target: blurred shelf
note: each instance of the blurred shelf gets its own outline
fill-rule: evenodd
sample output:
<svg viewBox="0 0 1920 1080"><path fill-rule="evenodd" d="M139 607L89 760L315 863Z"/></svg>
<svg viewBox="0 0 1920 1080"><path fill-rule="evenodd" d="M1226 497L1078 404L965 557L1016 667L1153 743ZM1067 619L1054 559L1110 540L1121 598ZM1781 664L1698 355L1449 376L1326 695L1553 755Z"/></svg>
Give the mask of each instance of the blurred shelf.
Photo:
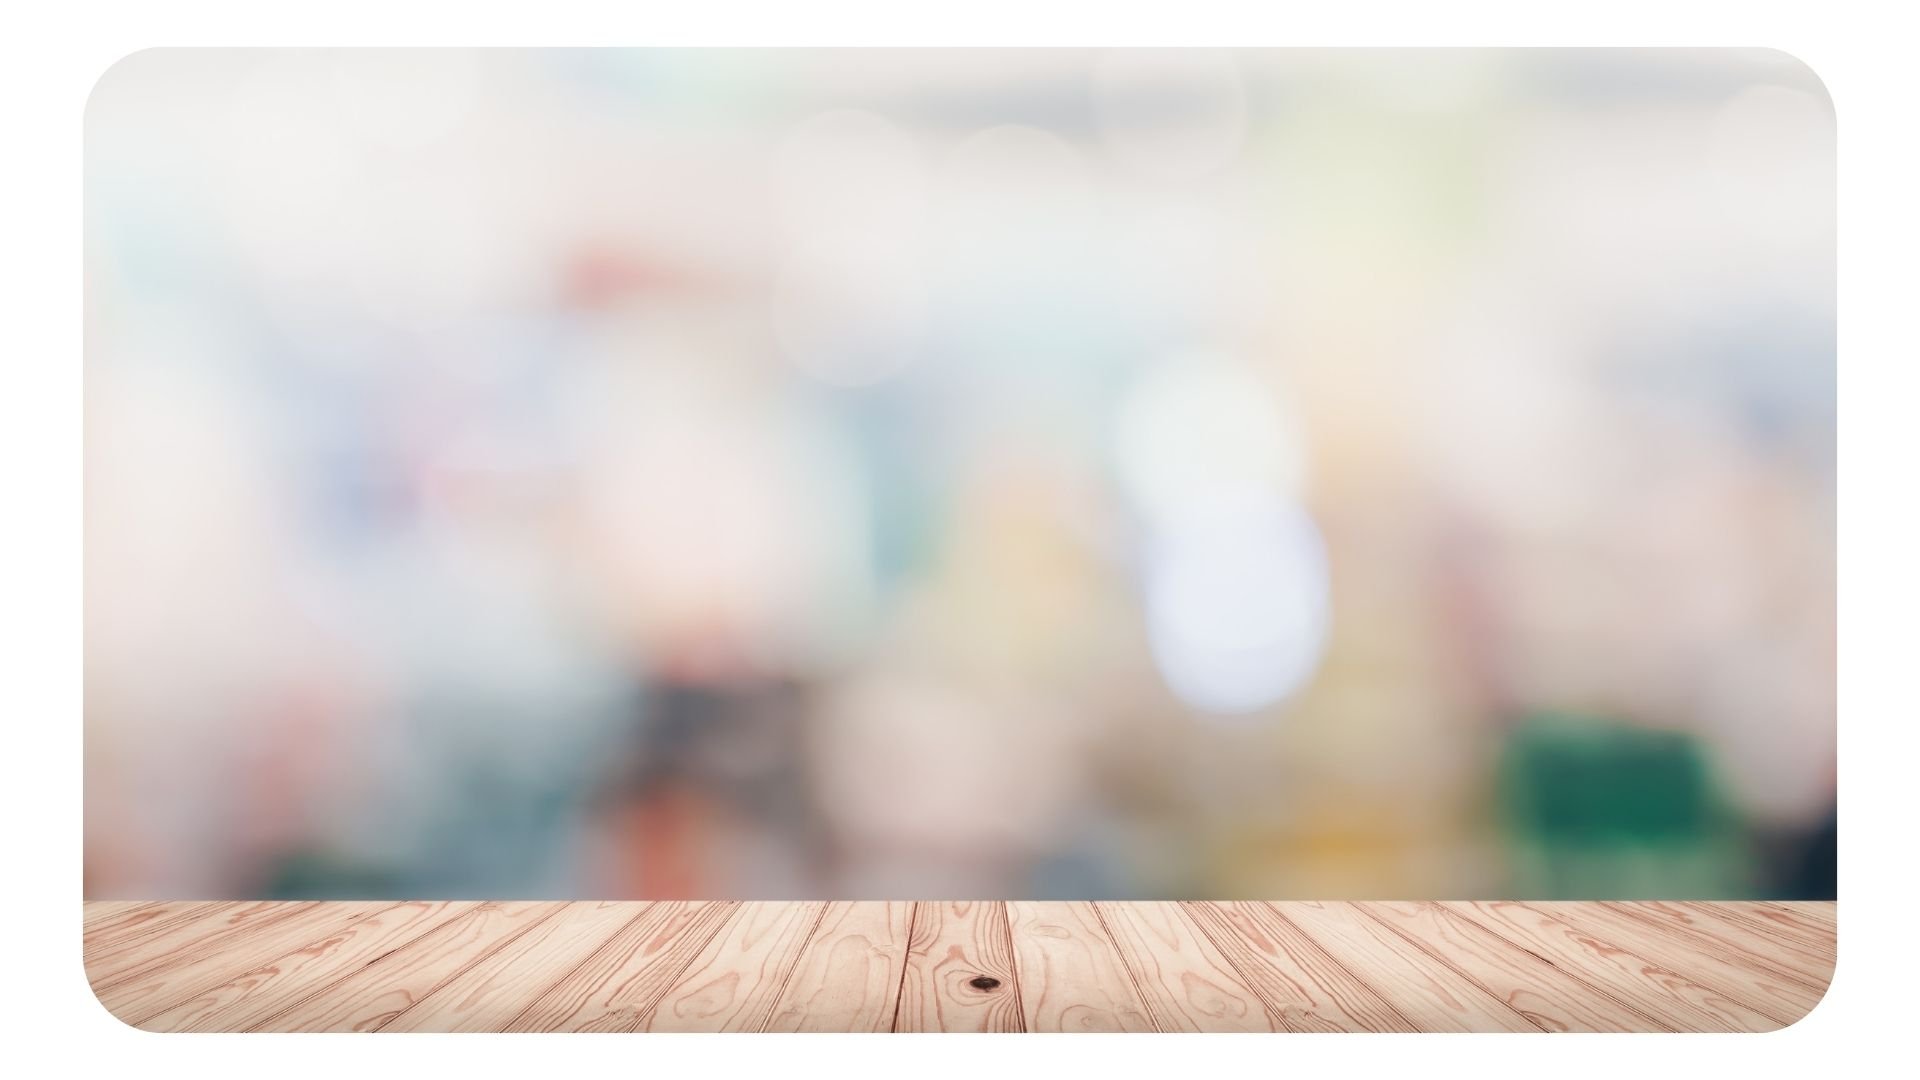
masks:
<svg viewBox="0 0 1920 1080"><path fill-rule="evenodd" d="M95 992L111 1014L142 1030L263 1031L925 1031L1766 1031L1803 1017L1823 995L1835 962L1835 904L1828 902L1326 902L242 902L90 902L85 905L85 964Z"/></svg>

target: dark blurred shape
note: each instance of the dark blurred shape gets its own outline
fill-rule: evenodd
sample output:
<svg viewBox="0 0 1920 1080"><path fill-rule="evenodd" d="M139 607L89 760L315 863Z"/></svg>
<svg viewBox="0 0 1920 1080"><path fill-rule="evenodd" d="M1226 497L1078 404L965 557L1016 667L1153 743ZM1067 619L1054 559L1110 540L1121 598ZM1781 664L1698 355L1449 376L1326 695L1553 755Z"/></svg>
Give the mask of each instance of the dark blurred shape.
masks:
<svg viewBox="0 0 1920 1080"><path fill-rule="evenodd" d="M1533 855L1521 863L1520 895L1548 899L1631 898L1650 894L1727 898L1746 895L1752 886L1741 878L1748 862L1736 821L1715 791L1700 742L1685 732L1652 730L1605 718L1559 713L1526 715L1508 738L1499 772L1503 811L1519 843ZM1686 892L1672 892L1675 882L1686 882Z"/></svg>
<svg viewBox="0 0 1920 1080"><path fill-rule="evenodd" d="M777 864L743 868L729 864L753 848L753 838L777 843L799 862L815 865L818 857L800 858L819 846L809 824L815 817L805 779L799 689L787 683L712 684L668 682L655 685L606 786L595 795L595 814L615 823L615 844L603 852L600 873L618 895L676 898L703 898L715 879L751 880L756 895L771 898L816 894L817 883L781 873Z"/></svg>
<svg viewBox="0 0 1920 1080"><path fill-rule="evenodd" d="M1768 869L1768 880L1762 894L1769 898L1788 900L1837 900L1837 811L1830 807L1821 819L1809 828L1779 828L1762 831L1762 846Z"/></svg>

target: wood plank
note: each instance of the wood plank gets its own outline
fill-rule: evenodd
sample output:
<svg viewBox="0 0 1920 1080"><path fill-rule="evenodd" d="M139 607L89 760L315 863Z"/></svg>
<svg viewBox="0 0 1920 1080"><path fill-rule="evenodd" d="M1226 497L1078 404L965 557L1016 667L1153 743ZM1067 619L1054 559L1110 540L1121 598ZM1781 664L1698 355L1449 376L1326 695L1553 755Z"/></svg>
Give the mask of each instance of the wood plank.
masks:
<svg viewBox="0 0 1920 1080"><path fill-rule="evenodd" d="M959 901L919 903L914 912L900 1001L892 1029L898 1031L983 1032L1024 1030L1014 963L1012 935L1004 902Z"/></svg>
<svg viewBox="0 0 1920 1080"><path fill-rule="evenodd" d="M791 1031L873 1032L890 1030L898 1007L914 903L876 902L829 902L762 1031Z"/></svg>
<svg viewBox="0 0 1920 1080"><path fill-rule="evenodd" d="M1670 968L1681 971L1701 981L1713 980L1740 991L1742 997L1789 1023L1806 1014L1821 997L1824 989L1805 985L1747 957L1739 955L1714 939L1695 935L1680 928L1649 923L1596 903L1539 904L1552 910L1567 921L1618 942Z"/></svg>
<svg viewBox="0 0 1920 1080"><path fill-rule="evenodd" d="M86 901L83 906L83 927L95 926L107 919L119 916L140 909L158 907L167 902L148 900L120 900L118 901Z"/></svg>
<svg viewBox="0 0 1920 1080"><path fill-rule="evenodd" d="M211 945L198 942L177 943L164 964L107 988L96 987L96 994L113 1015L136 1027L150 1017L249 970L392 905L380 902L365 904L314 904L288 905L291 910L279 918L248 922L243 933L217 933Z"/></svg>
<svg viewBox="0 0 1920 1080"><path fill-rule="evenodd" d="M1771 1031L1784 1027L1784 1022L1725 985L1683 974L1618 943L1616 937L1571 924L1549 911L1516 902L1468 902L1442 904L1447 910L1573 973L1612 997L1650 1015L1660 1016L1677 1029L1695 1031Z"/></svg>
<svg viewBox="0 0 1920 1080"><path fill-rule="evenodd" d="M1831 940L1837 928L1837 905L1831 901L1758 901L1753 905L1758 908L1764 908L1787 915L1810 926L1823 930Z"/></svg>
<svg viewBox="0 0 1920 1080"><path fill-rule="evenodd" d="M558 908L551 902L487 902L466 905L406 940L272 1016L247 1026L248 1031L359 1032L378 1030L476 960Z"/></svg>
<svg viewBox="0 0 1920 1080"><path fill-rule="evenodd" d="M1158 1030L1164 1031L1286 1031L1276 1008L1272 1010L1202 929L1175 902L1093 903Z"/></svg>
<svg viewBox="0 0 1920 1080"><path fill-rule="evenodd" d="M1348 904L1295 901L1265 904L1379 997L1418 1031L1539 1032L1542 1028L1458 971Z"/></svg>
<svg viewBox="0 0 1920 1080"><path fill-rule="evenodd" d="M507 1026L511 1031L628 1031L640 1029L656 1004L720 928L729 921L738 905L733 902L660 902L647 909Z"/></svg>
<svg viewBox="0 0 1920 1080"><path fill-rule="evenodd" d="M139 1027L156 1031L242 1031L259 1024L418 938L438 924L472 909L472 903L422 902L399 903L337 928L244 973L194 995L164 1011L142 1020Z"/></svg>
<svg viewBox="0 0 1920 1080"><path fill-rule="evenodd" d="M1024 1027L1030 1031L1151 1031L1156 1029L1111 939L1090 902L1008 902Z"/></svg>
<svg viewBox="0 0 1920 1080"><path fill-rule="evenodd" d="M1416 1028L1352 971L1342 966L1275 909L1260 903L1189 903L1187 908L1275 1011L1284 1031L1412 1031Z"/></svg>
<svg viewBox="0 0 1920 1080"><path fill-rule="evenodd" d="M1367 902L1355 904L1356 908L1456 970L1546 1031L1634 1032L1674 1030L1657 1018L1645 1016L1603 994L1552 964L1429 902Z"/></svg>
<svg viewBox="0 0 1920 1080"><path fill-rule="evenodd" d="M104 958L129 946L138 940L227 905L220 903L193 902L158 902L134 907L107 917L85 919L83 927L83 948L90 961Z"/></svg>
<svg viewBox="0 0 1920 1080"><path fill-rule="evenodd" d="M1662 926L1675 926L1727 945L1745 957L1769 965L1814 987L1825 986L1834 976L1834 960L1773 930L1756 927L1729 916L1722 905L1694 905L1664 901L1607 901L1605 907Z"/></svg>
<svg viewBox="0 0 1920 1080"><path fill-rule="evenodd" d="M1598 906L1604 911L1616 913L1657 928L1676 939L1687 941L1694 950L1726 957L1749 969L1800 983L1810 989L1822 990L1831 979L1832 959L1813 956L1773 935L1762 934L1710 912L1694 911L1666 902L1601 902Z"/></svg>
<svg viewBox="0 0 1920 1080"><path fill-rule="evenodd" d="M190 960L201 951L218 949L226 938L247 935L259 927L317 907L316 902L221 902L200 906L184 917L117 947L107 947L86 955L88 977L97 990L109 989L121 983L143 977Z"/></svg>
<svg viewBox="0 0 1920 1080"><path fill-rule="evenodd" d="M1651 919L1669 920L1737 947L1748 955L1767 960L1800 977L1811 986L1821 986L1830 980L1834 950L1807 944L1762 920L1755 920L1745 916L1746 904L1731 902L1714 903L1645 901L1623 903L1615 905Z"/></svg>
<svg viewBox="0 0 1920 1080"><path fill-rule="evenodd" d="M500 1031L652 904L644 900L568 903L558 914L540 921L467 968L379 1030L385 1031L484 1032Z"/></svg>
<svg viewBox="0 0 1920 1080"><path fill-rule="evenodd" d="M85 905L82 920L87 963L102 1002L121 1019L149 1030L833 1030L1504 1031L1509 1030L1722 1031L1779 1029L1812 1009L1832 968L1835 905L1830 902L1369 902L1365 903L719 902L125 902Z"/></svg>
<svg viewBox="0 0 1920 1080"><path fill-rule="evenodd" d="M824 914L825 903L748 902L740 904L729 920L690 963L642 1023L641 1030L692 1032L757 1031L763 1028L779 1000L789 976Z"/></svg>
<svg viewBox="0 0 1920 1080"><path fill-rule="evenodd" d="M1755 903L1703 904L1688 901L1680 906L1702 913L1715 914L1767 937L1775 937L1791 943L1797 950L1823 967L1830 967L1835 957L1836 941L1833 926L1812 923L1789 911Z"/></svg>

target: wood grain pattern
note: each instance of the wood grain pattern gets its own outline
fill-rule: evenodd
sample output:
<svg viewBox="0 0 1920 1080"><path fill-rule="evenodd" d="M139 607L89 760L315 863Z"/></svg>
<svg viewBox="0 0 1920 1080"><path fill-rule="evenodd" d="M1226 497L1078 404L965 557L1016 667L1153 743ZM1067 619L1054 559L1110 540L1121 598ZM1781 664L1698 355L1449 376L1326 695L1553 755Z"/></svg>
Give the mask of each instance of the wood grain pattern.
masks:
<svg viewBox="0 0 1920 1080"><path fill-rule="evenodd" d="M904 970L913 904L894 902L829 902L762 1031L889 1031L895 1016Z"/></svg>
<svg viewBox="0 0 1920 1080"><path fill-rule="evenodd" d="M1338 966L1362 980L1418 1031L1538 1032L1543 1029L1453 966L1348 904L1297 901L1265 904L1312 942L1320 947Z"/></svg>
<svg viewBox="0 0 1920 1080"><path fill-rule="evenodd" d="M1272 1009L1176 902L1093 904L1114 943L1156 1028L1162 1031L1286 1031L1278 1009Z"/></svg>
<svg viewBox="0 0 1920 1080"><path fill-rule="evenodd" d="M511 1031L633 1031L642 1026L657 1003L713 934L734 912L731 902L660 902L649 907L505 1028Z"/></svg>
<svg viewBox="0 0 1920 1080"><path fill-rule="evenodd" d="M408 941L377 953L365 964L300 1001L244 1028L255 1031L373 1031L392 1021L467 966L486 956L495 947L556 910L556 905L522 902L464 904L449 913L432 917L432 924L415 932L401 931ZM369 943L369 951L378 950L383 943Z"/></svg>
<svg viewBox="0 0 1920 1080"><path fill-rule="evenodd" d="M1414 1026L1349 968L1344 967L1274 907L1259 903L1188 903L1187 908L1240 969L1275 1011L1283 1031L1413 1031Z"/></svg>
<svg viewBox="0 0 1920 1080"><path fill-rule="evenodd" d="M152 1031L1464 1031L1768 1031L1796 1022L1819 1002L1835 958L1835 905L1803 902L753 902L113 902L84 906L81 935L88 974L102 1003L122 1021Z"/></svg>
<svg viewBox="0 0 1920 1080"><path fill-rule="evenodd" d="M754 902L742 904L667 992L643 1026L643 1030L692 1032L759 1031L771 1014L793 968L818 925L826 904Z"/></svg>
<svg viewBox="0 0 1920 1080"><path fill-rule="evenodd" d="M1755 904L1724 911L1730 918L1749 923L1757 928L1783 934L1812 949L1829 961L1834 958L1835 945L1834 924L1830 918L1816 917L1810 912L1791 906L1778 906L1770 904Z"/></svg>
<svg viewBox="0 0 1920 1080"><path fill-rule="evenodd" d="M134 911L162 906L164 902L156 901L99 901L88 903L83 910L83 926L90 928L97 926L109 919Z"/></svg>
<svg viewBox="0 0 1920 1080"><path fill-rule="evenodd" d="M1696 936L1680 927L1642 920L1602 904L1553 905L1560 916L1625 945L1668 966L1678 968L1735 989L1743 998L1786 1020L1805 1015L1824 993L1824 986L1814 986L1781 974L1759 957L1740 955L1714 939Z"/></svg>
<svg viewBox="0 0 1920 1080"><path fill-rule="evenodd" d="M196 905L180 919L170 921L115 948L104 948L87 955L88 976L97 986L109 987L191 962L197 954L231 940L251 935L264 926L314 908L315 904L256 903Z"/></svg>
<svg viewBox="0 0 1920 1080"><path fill-rule="evenodd" d="M1013 954L1012 932L1004 902L922 902L914 909L909 949L893 1031L1023 1031L1024 1027Z"/></svg>
<svg viewBox="0 0 1920 1080"><path fill-rule="evenodd" d="M388 1031L481 1032L502 1030L563 978L652 905L643 901L605 901L560 905L561 911L538 921L476 961L381 1028Z"/></svg>
<svg viewBox="0 0 1920 1080"><path fill-rule="evenodd" d="M417 902L399 904L344 925L330 933L146 1019L142 1025L155 1030L239 1031L263 1022L408 943L468 905Z"/></svg>
<svg viewBox="0 0 1920 1080"><path fill-rule="evenodd" d="M1833 963L1831 949L1823 955L1793 942L1778 931L1757 929L1713 908L1665 902L1645 902L1629 905L1606 904L1607 909L1671 930L1682 931L1716 943L1716 948L1798 981L1811 988L1823 987L1830 979Z"/></svg>
<svg viewBox="0 0 1920 1080"><path fill-rule="evenodd" d="M1635 1011L1537 955L1503 941L1432 902L1366 902L1355 907L1448 964L1544 1030L1604 1032L1673 1031L1673 1025Z"/></svg>
<svg viewBox="0 0 1920 1080"><path fill-rule="evenodd" d="M279 905L283 909L270 917L255 917L236 927L221 926L201 939L179 939L164 934L149 944L154 954L130 976L114 980L94 979L95 992L110 1011L134 1024L145 1024L152 1016L244 972L392 905L379 903L332 906L304 903Z"/></svg>
<svg viewBox="0 0 1920 1080"><path fill-rule="evenodd" d="M1721 984L1710 985L1673 970L1614 942L1618 938L1593 931L1555 916L1550 910L1508 901L1442 905L1451 912L1569 972L1601 992L1650 1016L1660 1016L1681 1031L1769 1031L1784 1026L1780 1019L1761 1010Z"/></svg>
<svg viewBox="0 0 1920 1080"><path fill-rule="evenodd" d="M1044 1032L1073 1031L1151 1031L1156 1029L1112 940L1090 902L1009 902L1008 908L1014 941L1025 1030Z"/></svg>
<svg viewBox="0 0 1920 1080"><path fill-rule="evenodd" d="M1834 902L1816 901L1761 901L1746 906L1757 912L1765 912L1787 916L1797 921L1832 932L1837 927L1837 911ZM1735 910L1742 909L1736 905Z"/></svg>
<svg viewBox="0 0 1920 1080"><path fill-rule="evenodd" d="M161 930L223 907L218 902L201 904L156 902L130 905L118 903L97 914L90 911L84 922L83 943L91 963Z"/></svg>

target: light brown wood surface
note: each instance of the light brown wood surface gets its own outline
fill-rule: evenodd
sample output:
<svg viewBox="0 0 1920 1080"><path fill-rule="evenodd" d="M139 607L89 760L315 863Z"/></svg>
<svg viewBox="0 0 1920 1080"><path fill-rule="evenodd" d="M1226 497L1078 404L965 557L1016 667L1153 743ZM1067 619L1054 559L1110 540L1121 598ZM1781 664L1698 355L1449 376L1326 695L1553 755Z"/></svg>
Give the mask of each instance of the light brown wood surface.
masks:
<svg viewBox="0 0 1920 1080"><path fill-rule="evenodd" d="M112 902L86 903L82 943L88 976L103 1005L123 1022L151 1031L1112 1031L1225 1032L1361 1031L1768 1031L1791 1024L1817 1005L1835 966L1835 905L1810 902L565 902Z"/></svg>

